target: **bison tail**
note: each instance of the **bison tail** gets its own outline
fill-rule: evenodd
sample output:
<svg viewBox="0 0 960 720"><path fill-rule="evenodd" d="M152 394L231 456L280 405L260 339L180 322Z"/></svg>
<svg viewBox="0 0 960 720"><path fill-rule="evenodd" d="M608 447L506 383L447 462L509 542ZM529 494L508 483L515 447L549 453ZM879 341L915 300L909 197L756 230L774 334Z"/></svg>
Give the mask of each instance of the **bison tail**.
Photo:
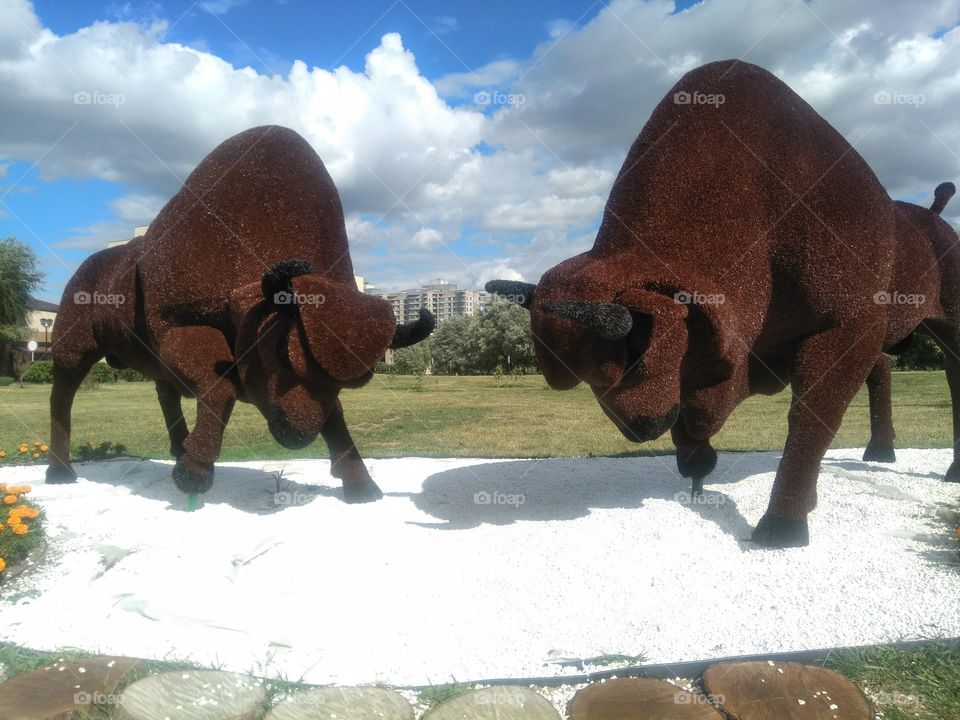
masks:
<svg viewBox="0 0 960 720"><path fill-rule="evenodd" d="M935 198L930 210L939 215L945 207L949 200L952 198L956 191L954 184L950 182L944 182L937 186L935 190Z"/></svg>

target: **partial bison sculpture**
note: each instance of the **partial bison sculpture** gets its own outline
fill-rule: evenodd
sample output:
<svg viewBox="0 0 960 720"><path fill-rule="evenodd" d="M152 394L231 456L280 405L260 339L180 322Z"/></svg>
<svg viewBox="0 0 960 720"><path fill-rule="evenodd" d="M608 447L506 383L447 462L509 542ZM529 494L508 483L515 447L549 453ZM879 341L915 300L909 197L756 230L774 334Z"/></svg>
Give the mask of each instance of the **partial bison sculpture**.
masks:
<svg viewBox="0 0 960 720"><path fill-rule="evenodd" d="M360 292L356 286L338 191L318 155L304 139L289 128L267 126L250 129L224 141L200 163L151 224L145 235L90 256L67 284L53 336L50 463L45 477L52 483L74 481L69 452L71 407L79 385L94 363L103 358L114 368L133 368L154 381L176 463L172 472L177 487L190 494L210 489L225 429L236 401L250 402L260 410L274 439L287 449L303 448L321 434L330 449L333 475L342 480L345 500L352 502L374 501L383 495L367 471L346 426L339 391L364 385L387 349L407 346L426 338L435 326L432 314L422 309L419 321L397 326L390 303ZM189 432L181 408L181 396L197 398L196 422Z"/></svg>
<svg viewBox="0 0 960 720"><path fill-rule="evenodd" d="M593 248L547 270L537 285L508 281L491 281L487 291L513 297L529 308L538 361L550 386L564 390L586 381L606 415L629 440L643 443L671 430L680 474L694 479L694 490L717 463L710 441L742 399L754 394L773 394L791 384L793 397L788 416L788 434L768 506L751 537L769 547L803 546L809 542L808 515L815 507L819 465L852 399L879 361L878 377L883 376L882 351L894 348L919 327L928 328L951 352L957 350L957 237L934 212L894 204L862 156L811 107L774 75L754 65L734 60L707 64L684 75L655 109L631 148L613 185ZM915 289L932 298L929 307L906 307L883 301L891 292ZM956 360L947 365L951 388L960 388L960 371Z"/></svg>

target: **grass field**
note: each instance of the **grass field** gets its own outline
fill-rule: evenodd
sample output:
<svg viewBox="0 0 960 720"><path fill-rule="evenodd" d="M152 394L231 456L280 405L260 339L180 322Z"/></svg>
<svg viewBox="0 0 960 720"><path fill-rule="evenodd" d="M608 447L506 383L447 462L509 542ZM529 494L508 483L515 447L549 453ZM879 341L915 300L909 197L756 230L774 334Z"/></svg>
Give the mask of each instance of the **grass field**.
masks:
<svg viewBox="0 0 960 720"><path fill-rule="evenodd" d="M341 393L347 420L361 453L368 457L415 456L454 457L521 457L603 455L672 450L669 433L656 441L637 446L625 440L603 414L589 389L584 384L568 392L551 391L540 376L512 377L425 377L420 384L412 377L376 376L366 387ZM79 391L73 413L73 446L89 440L123 442L130 454L152 458L168 458L168 441L152 383L119 383ZM943 372L903 372L893 374L894 417L898 447L951 447L950 398ZM713 442L722 450L782 449L790 394L786 391L774 396L749 398L736 411ZM48 385L0 387L0 448L9 451L24 441L49 440ZM225 433L222 460L270 459L290 457L327 457L322 440L296 452L284 450L272 439L260 414L252 405L238 404ZM834 447L861 447L870 439L866 389L862 390L850 407L834 443ZM185 401L184 410L190 424L195 414L195 401Z"/></svg>

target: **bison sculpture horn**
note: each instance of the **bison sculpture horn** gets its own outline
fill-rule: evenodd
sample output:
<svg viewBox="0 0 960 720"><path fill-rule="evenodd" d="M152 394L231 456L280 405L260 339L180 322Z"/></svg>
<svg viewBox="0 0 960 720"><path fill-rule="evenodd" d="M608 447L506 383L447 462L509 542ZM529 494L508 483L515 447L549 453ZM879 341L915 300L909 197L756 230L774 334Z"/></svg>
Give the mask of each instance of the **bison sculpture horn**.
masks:
<svg viewBox="0 0 960 720"><path fill-rule="evenodd" d="M431 312L425 308L420 308L418 320L397 325L392 342L389 347L395 349L407 347L420 342L428 337L434 329L436 323L435 318Z"/></svg>
<svg viewBox="0 0 960 720"><path fill-rule="evenodd" d="M629 309L620 303L607 303L583 301L554 301L541 303L540 307L543 311L566 319L594 332L605 340L616 340L626 337L629 333L633 325L633 320Z"/></svg>

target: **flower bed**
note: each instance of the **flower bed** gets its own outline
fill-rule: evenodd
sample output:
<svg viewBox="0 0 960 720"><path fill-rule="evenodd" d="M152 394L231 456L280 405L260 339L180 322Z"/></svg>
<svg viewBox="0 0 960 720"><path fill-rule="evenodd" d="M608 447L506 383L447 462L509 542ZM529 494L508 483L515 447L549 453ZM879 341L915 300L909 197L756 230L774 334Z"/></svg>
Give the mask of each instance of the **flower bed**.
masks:
<svg viewBox="0 0 960 720"><path fill-rule="evenodd" d="M42 537L42 510L28 500L25 496L32 491L30 485L7 485L0 482L0 495L2 506L0 513L0 583L2 581L7 568L23 560L39 543Z"/></svg>

